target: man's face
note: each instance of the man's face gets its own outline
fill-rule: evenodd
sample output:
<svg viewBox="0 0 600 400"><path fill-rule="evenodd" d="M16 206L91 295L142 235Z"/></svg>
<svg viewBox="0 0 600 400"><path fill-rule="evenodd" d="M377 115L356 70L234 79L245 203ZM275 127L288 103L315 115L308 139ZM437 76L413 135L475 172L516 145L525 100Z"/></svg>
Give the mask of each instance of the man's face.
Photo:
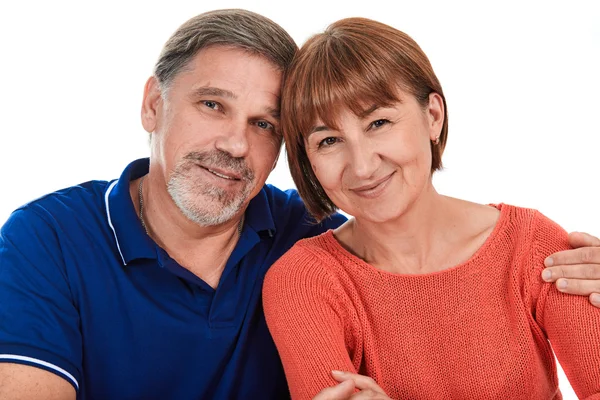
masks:
<svg viewBox="0 0 600 400"><path fill-rule="evenodd" d="M152 133L151 148L151 170L158 169L171 197L183 214L196 223L206 226L218 225L229 220L246 207L249 201L260 191L276 161L281 143L279 128L279 102L282 74L270 61L239 49L228 47L211 47L200 51L172 81L166 91L161 94L156 83L148 82L145 103L154 103L154 119L143 116L144 127Z"/></svg>

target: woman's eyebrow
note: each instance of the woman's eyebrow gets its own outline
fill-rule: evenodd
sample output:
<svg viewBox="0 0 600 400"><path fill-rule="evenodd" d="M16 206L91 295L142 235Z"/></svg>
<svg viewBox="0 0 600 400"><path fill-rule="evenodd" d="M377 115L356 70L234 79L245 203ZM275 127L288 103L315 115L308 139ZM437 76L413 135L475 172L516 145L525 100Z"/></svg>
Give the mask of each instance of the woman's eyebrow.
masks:
<svg viewBox="0 0 600 400"><path fill-rule="evenodd" d="M323 125L317 125L312 128L308 134L307 137L314 133L330 130L329 129L327 126Z"/></svg>

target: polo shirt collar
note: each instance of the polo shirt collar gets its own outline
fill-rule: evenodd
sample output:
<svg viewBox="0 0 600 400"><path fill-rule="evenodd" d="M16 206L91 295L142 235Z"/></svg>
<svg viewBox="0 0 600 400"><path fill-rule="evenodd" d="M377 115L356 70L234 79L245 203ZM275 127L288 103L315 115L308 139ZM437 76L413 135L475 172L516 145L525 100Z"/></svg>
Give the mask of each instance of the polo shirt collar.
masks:
<svg viewBox="0 0 600 400"><path fill-rule="evenodd" d="M111 182L107 188L105 195L106 212L109 224L114 233L117 246L124 264L126 265L135 259L142 258L157 258L156 248L154 242L146 233L140 222L130 195L130 182L148 173L149 169L149 158L132 161L125 169L118 180Z"/></svg>
<svg viewBox="0 0 600 400"><path fill-rule="evenodd" d="M105 196L106 213L109 224L114 234L118 250L125 266L137 258L157 259L157 245L146 233L140 221L131 198L129 190L130 182L148 173L149 169L149 159L145 158L131 162L125 169L118 180L111 182L106 189ZM250 229L257 233L265 232L271 237L275 234L276 229L267 192L264 187L250 202L245 213L245 229ZM244 245L243 241L249 236L243 235L237 246Z"/></svg>

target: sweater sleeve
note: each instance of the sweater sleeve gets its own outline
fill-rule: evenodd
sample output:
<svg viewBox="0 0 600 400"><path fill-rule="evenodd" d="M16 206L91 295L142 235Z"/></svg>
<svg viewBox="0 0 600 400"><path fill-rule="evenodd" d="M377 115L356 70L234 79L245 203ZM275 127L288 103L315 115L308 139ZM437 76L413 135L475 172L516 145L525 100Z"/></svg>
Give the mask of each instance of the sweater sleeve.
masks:
<svg viewBox="0 0 600 400"><path fill-rule="evenodd" d="M348 318L343 299L344 295L339 284L328 271L327 263L336 261L319 258L307 247L297 244L277 262L271 268L266 277L263 288L263 302L266 319L283 364L291 394L293 399L310 399L323 389L338 384L331 376L331 370L356 371L346 346L345 337L345 322Z"/></svg>
<svg viewBox="0 0 600 400"><path fill-rule="evenodd" d="M569 249L568 234L558 225L538 212L536 216L533 244L532 282L540 288L536 309L536 319L541 327L545 332L555 354L577 396L582 399L595 400L600 399L600 309L591 305L586 297L560 293L553 284L542 283L541 274L545 257L557 251Z"/></svg>

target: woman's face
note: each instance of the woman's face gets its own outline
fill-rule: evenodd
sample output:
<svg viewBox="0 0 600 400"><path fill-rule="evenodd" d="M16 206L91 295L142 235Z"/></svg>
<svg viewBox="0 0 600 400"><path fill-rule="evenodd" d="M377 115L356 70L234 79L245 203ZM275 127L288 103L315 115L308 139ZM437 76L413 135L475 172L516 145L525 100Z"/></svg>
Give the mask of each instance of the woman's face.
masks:
<svg viewBox="0 0 600 400"><path fill-rule="evenodd" d="M431 157L430 141L434 141L440 134L444 117L442 98L436 92L430 95L428 104L424 109L418 102L415 97L403 91L399 91L400 101L388 107L371 107L359 116L346 109L339 114L338 131L326 126L320 121L316 121L312 130L305 142L308 156L315 174L327 194L336 206L354 217L375 222L384 222L399 217L416 202L431 184Z"/></svg>

